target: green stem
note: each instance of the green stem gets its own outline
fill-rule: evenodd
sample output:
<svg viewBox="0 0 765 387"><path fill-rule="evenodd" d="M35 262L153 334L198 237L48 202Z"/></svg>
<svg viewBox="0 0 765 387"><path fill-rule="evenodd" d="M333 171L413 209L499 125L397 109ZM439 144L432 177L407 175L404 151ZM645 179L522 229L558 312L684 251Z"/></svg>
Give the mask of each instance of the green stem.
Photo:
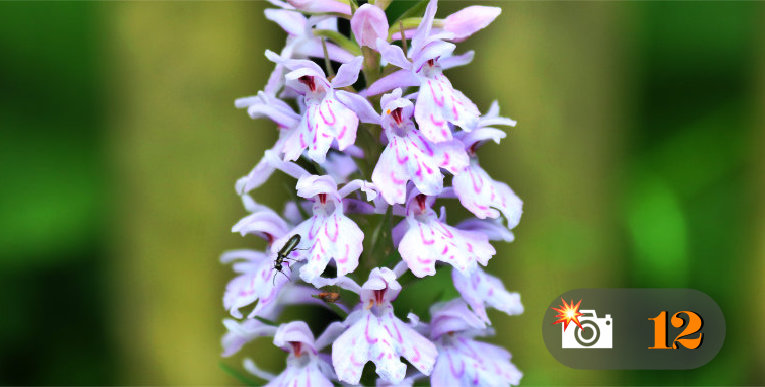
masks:
<svg viewBox="0 0 765 387"><path fill-rule="evenodd" d="M367 88L375 81L379 78L380 70L380 54L368 47L361 47L361 51L364 59L363 62L363 69L362 69L366 83Z"/></svg>

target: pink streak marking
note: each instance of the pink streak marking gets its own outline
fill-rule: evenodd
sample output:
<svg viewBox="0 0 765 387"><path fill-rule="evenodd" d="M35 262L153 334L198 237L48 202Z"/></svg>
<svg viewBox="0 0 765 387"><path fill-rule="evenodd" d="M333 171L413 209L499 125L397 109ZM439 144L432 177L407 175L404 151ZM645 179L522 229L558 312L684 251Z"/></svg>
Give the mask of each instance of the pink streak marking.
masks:
<svg viewBox="0 0 765 387"><path fill-rule="evenodd" d="M393 144L392 144L394 148L394 152L398 163L403 165L404 164L408 161L409 158L408 155L405 155L402 159L399 153L400 147L397 146L397 142Z"/></svg>
<svg viewBox="0 0 765 387"><path fill-rule="evenodd" d="M406 183L406 180L404 179L400 179L396 178L395 173L392 171L390 174L391 180L396 184L402 184Z"/></svg>
<svg viewBox="0 0 765 387"><path fill-rule="evenodd" d="M421 239L425 245L430 245L434 244L436 238L429 240L426 239L421 225L418 225L420 233ZM432 230L431 233L432 235Z"/></svg>
<svg viewBox="0 0 765 387"><path fill-rule="evenodd" d="M368 343L373 344L377 342L379 340L376 338L372 339L369 335L369 329L371 314L368 314L367 317L367 323L365 327L365 337Z"/></svg>
<svg viewBox="0 0 765 387"><path fill-rule="evenodd" d="M433 156L434 154L434 153L428 142L429 141L424 140L422 135L418 135L418 139L420 140L427 152L428 156Z"/></svg>
<svg viewBox="0 0 765 387"><path fill-rule="evenodd" d="M332 118L332 122L329 122L325 116L324 115L321 108L319 106L319 113L322 119L326 125L330 126L334 126L337 122L334 113L328 103L327 105L327 109Z"/></svg>
<svg viewBox="0 0 765 387"><path fill-rule="evenodd" d="M418 256L417 259L417 261L423 264L428 264L433 262L433 260L431 259L425 259Z"/></svg>
<svg viewBox="0 0 765 387"><path fill-rule="evenodd" d="M438 84L440 90L441 88L441 97L440 102L438 97L436 96L435 89L434 89L430 80L428 80L428 86L431 91L431 92L433 99L437 106L441 107L445 106L444 105L445 100L443 94L443 89L441 86L440 81Z"/></svg>
<svg viewBox="0 0 765 387"><path fill-rule="evenodd" d="M441 127L444 125L445 121L440 121L436 120L432 113L430 115L430 119L432 123L436 126ZM446 132L444 131L446 130L442 129L442 133Z"/></svg>
<svg viewBox="0 0 765 387"><path fill-rule="evenodd" d="M412 348L415 354L415 356L411 359L409 360L413 363L416 363L420 361L421 356L419 352L416 347L414 347Z"/></svg>
<svg viewBox="0 0 765 387"><path fill-rule="evenodd" d="M312 125L311 122L311 118L314 113L314 112L311 110L315 108L312 106L306 113L306 122L308 127L309 133L313 131Z"/></svg>
<svg viewBox="0 0 765 387"><path fill-rule="evenodd" d="M347 130L347 126L345 124L342 128L342 129L337 138L339 140L341 140L345 135Z"/></svg>
<svg viewBox="0 0 765 387"><path fill-rule="evenodd" d="M350 360L351 364L355 367L363 366L365 364L360 362L359 362L355 360L354 355L353 353L350 358Z"/></svg>
<svg viewBox="0 0 765 387"><path fill-rule="evenodd" d="M325 235L329 238L331 242L336 243L339 233L338 225L337 216L333 217L335 227L334 234L333 236L329 235L328 228L329 224L328 220L324 225L324 231Z"/></svg>
<svg viewBox="0 0 765 387"><path fill-rule="evenodd" d="M439 223L438 222L438 226L440 226L442 234L447 238L451 238L450 239L454 237L453 235L443 224Z"/></svg>
<svg viewBox="0 0 765 387"><path fill-rule="evenodd" d="M345 252L345 254L343 258L337 260L338 263L343 264L347 262L349 257L349 245L347 244L344 246L346 247Z"/></svg>
<svg viewBox="0 0 765 387"><path fill-rule="evenodd" d="M454 115L454 119L455 121L459 120L459 116L458 112L456 108L456 104L453 96L451 96L452 104L452 111Z"/></svg>
<svg viewBox="0 0 765 387"><path fill-rule="evenodd" d="M444 245L444 248L442 252L441 253L442 255L446 254L448 250L448 246L446 245Z"/></svg>
<svg viewBox="0 0 765 387"><path fill-rule="evenodd" d="M457 378L461 378L464 374L465 369L465 365L464 362L461 362L461 370L458 372L455 370L453 360L451 357L451 354L447 352L447 355L450 366L450 369L453 375Z"/></svg>
<svg viewBox="0 0 765 387"><path fill-rule="evenodd" d="M314 228L317 224L318 223L316 218L313 218L313 221L309 230L308 239L311 240L315 239L318 233L321 228L321 224L319 224L317 228L316 226L316 231L314 231Z"/></svg>
<svg viewBox="0 0 765 387"><path fill-rule="evenodd" d="M476 176L476 175L471 167L469 171L470 176L473 183L473 188L476 193L480 193L482 190L483 184L484 186L483 180L480 176Z"/></svg>
<svg viewBox="0 0 765 387"><path fill-rule="evenodd" d="M389 312L389 316L393 322L393 325L396 331L397 335L397 341L401 343L403 340L400 332L395 322L395 317L392 312Z"/></svg>

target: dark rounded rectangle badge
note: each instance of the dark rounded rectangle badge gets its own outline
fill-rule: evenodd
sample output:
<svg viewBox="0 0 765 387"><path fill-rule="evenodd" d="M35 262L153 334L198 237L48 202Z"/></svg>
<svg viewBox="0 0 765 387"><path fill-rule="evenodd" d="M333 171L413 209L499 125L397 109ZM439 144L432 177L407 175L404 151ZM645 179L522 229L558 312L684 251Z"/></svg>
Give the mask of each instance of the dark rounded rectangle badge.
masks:
<svg viewBox="0 0 765 387"><path fill-rule="evenodd" d="M569 291L552 301L543 319L543 337L548 350L561 364L578 369L691 369L699 367L711 361L722 347L725 336L725 320L721 310L715 301L703 292L694 289L650 288L589 288Z"/></svg>

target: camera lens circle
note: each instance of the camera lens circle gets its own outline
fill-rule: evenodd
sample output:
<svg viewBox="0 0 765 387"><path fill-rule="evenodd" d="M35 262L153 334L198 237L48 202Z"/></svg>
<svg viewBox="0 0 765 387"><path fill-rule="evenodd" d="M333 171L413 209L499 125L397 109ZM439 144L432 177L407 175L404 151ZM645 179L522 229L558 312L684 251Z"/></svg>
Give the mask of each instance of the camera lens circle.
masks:
<svg viewBox="0 0 765 387"><path fill-rule="evenodd" d="M598 325L589 320L581 322L582 327L581 329L577 326L574 333L574 337L579 344L586 347L594 345L599 340L600 333ZM583 338L583 330L591 330L592 334L587 338Z"/></svg>

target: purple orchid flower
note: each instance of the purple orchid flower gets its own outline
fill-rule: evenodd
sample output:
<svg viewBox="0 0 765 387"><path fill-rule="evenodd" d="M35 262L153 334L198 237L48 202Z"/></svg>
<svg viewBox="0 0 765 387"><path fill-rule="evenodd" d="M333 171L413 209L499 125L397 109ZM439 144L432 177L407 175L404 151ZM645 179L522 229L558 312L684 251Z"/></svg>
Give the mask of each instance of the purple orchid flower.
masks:
<svg viewBox="0 0 765 387"><path fill-rule="evenodd" d="M443 32L432 34L432 26L437 6L437 0L430 0L422 20L411 41L411 48L406 56L398 46L391 45L381 38L377 40L377 49L384 60L402 69L377 81L368 88L365 95L375 95L397 87L420 86L415 106L414 115L421 132L432 142L451 141L452 135L449 123L458 126L467 131L472 130L478 122L479 112L475 104L462 93L452 87L451 83L442 73L442 68L439 63L439 58L451 56L456 46L441 39L452 37L452 32Z"/></svg>
<svg viewBox="0 0 765 387"><path fill-rule="evenodd" d="M347 328L332 344L332 362L340 381L358 385L365 364L371 360L375 365L377 374L383 379L392 383L400 383L405 379L406 366L399 358L403 356L424 375L430 375L437 353L434 344L411 327L394 316L392 303L402 289L393 270L384 267L372 269L369 278L362 287L355 289L361 297L361 308L349 314L344 323Z"/></svg>
<svg viewBox="0 0 765 387"><path fill-rule="evenodd" d="M379 386L409 386L428 376L432 385L516 385L522 376L510 361L510 354L498 347L474 340L474 336L492 334L486 308L495 308L512 315L524 311L518 294L507 291L501 281L482 270L495 253L491 241L513 241L512 229L520 220L522 203L506 184L491 179L478 163L475 150L490 140L498 142L506 135L494 126L515 126L515 121L500 117L496 101L482 118L475 105L443 75L443 70L471 63L475 52L454 55L455 44L490 24L501 12L498 7L470 6L441 19L435 19L437 0L430 0L418 27L403 31L389 25L385 2L353 7L345 0L267 0L279 9L267 9L264 14L287 32L286 42L278 54L266 50L266 57L276 64L262 92L234 101L237 108L245 108L252 119L269 118L279 130L278 140L235 187L248 213L231 228L243 236L255 235L267 241L265 252L245 249L225 252L220 261L233 264L236 277L227 284L222 303L234 319L224 319L223 356L232 356L257 337L274 336L273 343L288 353L285 369L276 375L259 369L249 358L244 360L244 368L274 386L309 387L360 382L365 363L374 362ZM395 316L393 302L403 288L396 279L410 269L416 278L435 274L438 260L450 264L454 286L462 298L431 308L431 324L423 323L410 312L408 324ZM277 169L296 179L297 200L286 200L282 215L252 200L250 192L264 184ZM339 313L316 340L305 322L297 321L276 326L286 305L315 304ZM447 224L443 206L438 213L432 207L436 199L456 199L477 218L465 219L454 227ZM366 231L371 236L363 267L374 267L362 287L356 283L362 250ZM386 240L389 232L402 259L393 268L379 267L390 254ZM347 292L339 292L338 288L359 294L360 301L348 315ZM392 40L412 38L408 52L388 43ZM366 90L356 94L354 87L363 66ZM381 113L376 112L367 97L383 94L380 101ZM337 26L340 19L350 20L351 35ZM356 143L360 122L367 124ZM389 227L394 217L402 218L395 227ZM415 26L409 15L403 24ZM401 70L389 72L388 64Z"/></svg>
<svg viewBox="0 0 765 387"><path fill-rule="evenodd" d="M518 385L523 374L510 361L511 357L510 353L500 347L472 339L477 335L484 335L492 331L487 330L484 322L472 313L467 307L462 300L457 299L449 302L435 305L431 308L431 338L437 343L439 354L431 376L431 385L436 386L463 385L486 386L497 386Z"/></svg>
<svg viewBox="0 0 765 387"><path fill-rule="evenodd" d="M455 287L462 297L470 306L475 313L486 323L490 323L486 310L487 305L488 306L501 311L509 315L515 315L522 314L524 310L520 300L520 294L513 292L508 292L502 283L499 279L485 273L481 268L478 268L467 275L456 270L452 270L452 279Z"/></svg>
<svg viewBox="0 0 765 387"><path fill-rule="evenodd" d="M223 299L224 306L235 318L243 318L239 309L258 302L247 318L258 316L270 319L274 319L285 305L301 303L320 303L312 296L319 292L315 289L291 283L285 275L280 275L274 267L275 253L243 249L225 252L220 259L224 264L234 262L233 269L239 275L228 283ZM251 213L238 222L231 230L245 235L250 234L262 237L270 247L276 240L283 237L289 231L291 226L273 211L254 202L247 194L242 197L244 205ZM289 262L283 263L289 268Z"/></svg>
<svg viewBox="0 0 765 387"><path fill-rule="evenodd" d="M356 94L336 89L352 85L356 80L360 71L363 58L358 57L340 67L336 76L331 82L327 79L322 69L312 61L304 60L286 60L269 51L266 55L274 62L283 64L290 72L285 75L287 86L302 95L306 108L299 123L291 132L284 145L284 160L296 160L305 149L309 158L319 163L324 163L327 151L335 140L339 150L342 151L354 144L359 120L363 122L376 122L377 114L366 99Z"/></svg>
<svg viewBox="0 0 765 387"><path fill-rule="evenodd" d="M268 254L253 250L243 249L225 252L221 257L221 262L226 263L234 262L233 269L239 275L227 284L223 299L224 306L235 318L242 318L242 314L239 309L258 302L248 315L248 319L257 316L272 319L278 316L284 306L295 304L323 304L312 296L320 293L315 288L295 284L286 276L274 269L275 253ZM284 262L286 269L290 268L289 262Z"/></svg>
<svg viewBox="0 0 765 387"><path fill-rule="evenodd" d="M294 321L279 326L274 335L273 344L289 353L285 370L277 376L260 370L249 358L245 360L245 368L254 375L268 381L266 386L273 387L281 386L302 387L329 387L333 386L332 380L337 379L331 366L318 352L323 348L318 346L313 334L307 324L302 321Z"/></svg>
<svg viewBox="0 0 765 387"><path fill-rule="evenodd" d="M484 169L480 167L476 153L477 149L487 141L492 140L497 143L506 136L504 132L490 126L495 125L515 126L516 122L507 118L499 117L499 107L495 101L485 116L480 119L478 128L469 133L460 133L459 137L471 158L469 166L455 176L452 181L454 192L464 207L481 219L490 218L498 218L501 212L507 221L507 228L512 230L520 221L522 210L522 202L507 184L492 179Z"/></svg>
<svg viewBox="0 0 765 387"><path fill-rule="evenodd" d="M445 214L442 208L440 218L431 207L435 198L419 194L415 191L411 193L411 198L407 210L407 217L395 227L393 232L394 236L403 235L398 243L398 250L402 258L415 276L420 277L435 275L435 265L436 261L446 262L461 272L469 273L477 269L477 262L485 266L496 252L485 235L476 232L457 229L445 223Z"/></svg>
<svg viewBox="0 0 765 387"><path fill-rule="evenodd" d="M380 121L389 142L378 160L372 175L372 181L389 204L405 204L407 183L410 179L421 193L431 196L439 195L443 188L443 176L440 169L445 169L454 174L463 170L468 164L468 157L462 144L457 141L446 141L438 143L431 143L415 127L411 119L414 107L409 99L401 98L401 89L396 89L391 93L384 95L381 100L382 113Z"/></svg>
<svg viewBox="0 0 765 387"><path fill-rule="evenodd" d="M268 9L264 11L266 18L276 23L288 34L284 48L280 51L280 56L287 59L324 58L324 53L321 38L313 33L314 28L319 29L337 31L337 17L319 16L306 17L291 5L283 2L271 1L271 3L283 9ZM275 95L283 85L283 76L284 68L283 64L277 64L270 76L264 90L268 94ZM325 42L329 59L342 63L347 63L355 58L351 53L330 42Z"/></svg>
<svg viewBox="0 0 765 387"><path fill-rule="evenodd" d="M369 198L373 198L377 195L369 183L357 180L348 183L339 190L335 181L329 176L304 175L300 177L297 184L298 196L314 201L313 210L313 216L299 224L290 232L273 243L272 251L277 252L287 241L291 236L296 234L301 236L301 243L291 256L294 260L307 260L306 264L300 268L300 276L303 281L310 283L315 282L323 272L330 260L334 260L337 267L337 273L339 277L351 273L358 266L358 260L362 250L363 233L355 223L345 216L342 202L344 198L357 189L361 189L366 192Z"/></svg>

